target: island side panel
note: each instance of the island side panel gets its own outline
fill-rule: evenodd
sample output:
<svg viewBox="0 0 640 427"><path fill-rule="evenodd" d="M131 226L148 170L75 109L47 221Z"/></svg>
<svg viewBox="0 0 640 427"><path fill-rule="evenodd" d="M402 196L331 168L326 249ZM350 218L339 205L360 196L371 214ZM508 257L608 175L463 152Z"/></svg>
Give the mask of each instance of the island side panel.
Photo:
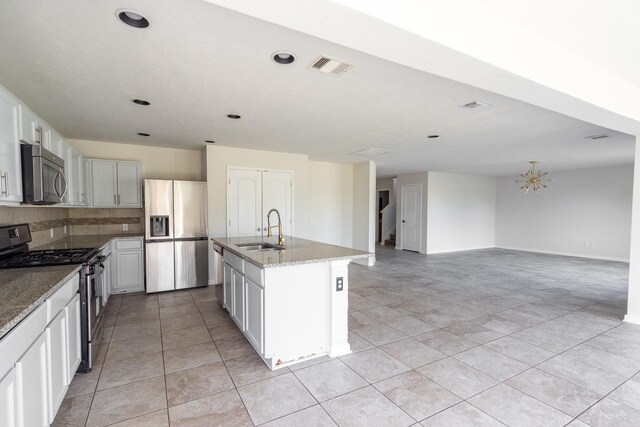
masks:
<svg viewBox="0 0 640 427"><path fill-rule="evenodd" d="M348 267L351 260L330 261L330 283L329 288L330 308L331 314L329 318L330 326L330 340L329 355L332 357L342 356L351 353L350 346L348 340ZM342 285L342 290L338 290L338 280L341 279Z"/></svg>
<svg viewBox="0 0 640 427"><path fill-rule="evenodd" d="M273 367L300 359L329 353L331 307L327 287L330 281L331 269L329 262L322 262L271 268L265 268L265 358L270 359Z"/></svg>

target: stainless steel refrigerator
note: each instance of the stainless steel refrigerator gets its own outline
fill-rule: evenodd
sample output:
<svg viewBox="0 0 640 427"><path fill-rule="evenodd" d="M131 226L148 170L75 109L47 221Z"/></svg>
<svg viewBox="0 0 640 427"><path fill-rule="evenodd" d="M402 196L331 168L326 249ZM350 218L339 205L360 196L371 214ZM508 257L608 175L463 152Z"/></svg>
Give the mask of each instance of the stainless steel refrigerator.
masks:
<svg viewBox="0 0 640 427"><path fill-rule="evenodd" d="M145 182L145 258L146 292L151 293L203 286L208 285L207 182L167 180L147 180Z"/></svg>

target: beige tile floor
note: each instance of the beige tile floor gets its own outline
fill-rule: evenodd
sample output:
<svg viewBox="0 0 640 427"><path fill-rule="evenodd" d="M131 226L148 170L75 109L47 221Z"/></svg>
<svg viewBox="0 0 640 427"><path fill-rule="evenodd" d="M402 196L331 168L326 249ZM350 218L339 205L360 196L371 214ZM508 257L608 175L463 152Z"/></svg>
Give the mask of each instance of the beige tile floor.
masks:
<svg viewBox="0 0 640 427"><path fill-rule="evenodd" d="M499 250L483 250L427 256L380 247L377 251L378 261L375 267L350 266L350 343L354 354L335 359L325 358L270 372L216 301L212 288L153 295L136 294L111 297L106 309L106 344L94 372L76 375L54 424L58 426L233 426L240 425L295 426L564 426L636 426L640 425L640 327L620 322L625 312L627 264Z"/></svg>

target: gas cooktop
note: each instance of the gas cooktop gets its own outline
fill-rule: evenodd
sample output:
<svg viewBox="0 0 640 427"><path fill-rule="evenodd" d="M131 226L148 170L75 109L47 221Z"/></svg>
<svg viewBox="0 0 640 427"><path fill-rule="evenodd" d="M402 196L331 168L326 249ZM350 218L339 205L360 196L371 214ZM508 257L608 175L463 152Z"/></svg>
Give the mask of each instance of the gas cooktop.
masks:
<svg viewBox="0 0 640 427"><path fill-rule="evenodd" d="M44 250L29 251L28 244L31 240L30 230L27 224L20 224L18 225L0 227L0 269L46 266L61 265L83 264L90 261L99 254L99 250L95 248L69 249Z"/></svg>
<svg viewBox="0 0 640 427"><path fill-rule="evenodd" d="M5 268L15 268L58 265L80 264L90 261L99 251L95 249L62 249L58 250L42 250L32 251L16 254L6 259L0 260L0 269Z"/></svg>

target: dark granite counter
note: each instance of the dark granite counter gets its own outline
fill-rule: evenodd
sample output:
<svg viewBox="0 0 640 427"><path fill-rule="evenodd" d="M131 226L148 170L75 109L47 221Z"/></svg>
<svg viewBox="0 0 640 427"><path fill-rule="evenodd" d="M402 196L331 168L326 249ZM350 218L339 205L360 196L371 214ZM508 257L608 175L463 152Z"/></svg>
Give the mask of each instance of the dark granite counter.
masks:
<svg viewBox="0 0 640 427"><path fill-rule="evenodd" d="M256 242L273 243L277 242L277 238L240 237L236 238L213 238L212 240L224 248L261 268L280 267L303 264L340 260L347 260L372 256L374 255L368 252L289 236L285 236L285 249L281 250L257 251L248 251L236 245L239 244Z"/></svg>
<svg viewBox="0 0 640 427"><path fill-rule="evenodd" d="M80 265L39 267L0 270L0 339L65 283L81 269ZM102 248L115 238L143 237L143 234L127 234L71 236L36 247L30 249L34 250L81 248Z"/></svg>
<svg viewBox="0 0 640 427"><path fill-rule="evenodd" d="M31 268L9 269L0 270L0 339L43 302L80 270L80 265L41 267Z"/></svg>
<svg viewBox="0 0 640 427"><path fill-rule="evenodd" d="M32 250L61 249L84 248L102 248L109 243L112 239L123 238L144 237L144 234L134 233L128 233L124 234L98 235L89 235L71 236L36 247L30 248Z"/></svg>

